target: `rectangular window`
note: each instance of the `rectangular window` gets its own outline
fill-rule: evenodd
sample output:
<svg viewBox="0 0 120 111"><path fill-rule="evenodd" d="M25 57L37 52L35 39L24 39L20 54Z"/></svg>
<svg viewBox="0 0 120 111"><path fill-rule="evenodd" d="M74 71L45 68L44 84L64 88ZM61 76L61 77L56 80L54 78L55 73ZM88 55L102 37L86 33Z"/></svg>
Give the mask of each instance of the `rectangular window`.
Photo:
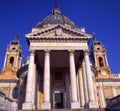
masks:
<svg viewBox="0 0 120 111"><path fill-rule="evenodd" d="M117 89L117 95L120 95L120 89Z"/></svg>
<svg viewBox="0 0 120 111"><path fill-rule="evenodd" d="M108 89L104 89L105 97L106 98L110 98L111 97L110 90Z"/></svg>

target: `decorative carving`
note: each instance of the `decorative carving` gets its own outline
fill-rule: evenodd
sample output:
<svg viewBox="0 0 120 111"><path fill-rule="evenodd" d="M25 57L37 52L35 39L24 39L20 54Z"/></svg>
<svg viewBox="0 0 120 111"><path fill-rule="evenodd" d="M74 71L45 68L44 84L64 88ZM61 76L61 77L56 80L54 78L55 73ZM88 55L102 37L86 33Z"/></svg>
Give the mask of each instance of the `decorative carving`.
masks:
<svg viewBox="0 0 120 111"><path fill-rule="evenodd" d="M75 30L70 28L70 27L65 26L58 24L60 25L56 24L58 25L53 25L45 28L41 30L42 29L37 30L37 32L33 32L28 34L26 34L26 38L30 39L31 38L35 39L33 40L37 39L44 38L42 39L54 38L54 36L55 35L58 36L64 35L63 34L63 30L65 33L64 38L67 37L68 38L69 37L74 39L74 41L76 36L76 40L78 38L87 39L88 42L91 37L92 36L86 33L81 32L78 28L78 31L77 29ZM51 35L52 34L50 33L55 34L53 35ZM52 33L53 31L54 33Z"/></svg>
<svg viewBox="0 0 120 111"><path fill-rule="evenodd" d="M61 36L62 34L62 28L57 28L55 31L55 35L57 36Z"/></svg>

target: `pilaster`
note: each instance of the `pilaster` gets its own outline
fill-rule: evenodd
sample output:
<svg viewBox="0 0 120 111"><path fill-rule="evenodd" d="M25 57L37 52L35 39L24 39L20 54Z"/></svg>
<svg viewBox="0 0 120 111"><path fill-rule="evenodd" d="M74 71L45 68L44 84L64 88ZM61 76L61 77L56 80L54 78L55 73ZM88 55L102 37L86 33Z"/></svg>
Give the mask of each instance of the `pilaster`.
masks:
<svg viewBox="0 0 120 111"><path fill-rule="evenodd" d="M98 88L99 92L99 95L101 108L105 108L105 100L103 90L101 83Z"/></svg>
<svg viewBox="0 0 120 111"><path fill-rule="evenodd" d="M114 97L118 95L117 94L116 87L114 86L112 86L113 95Z"/></svg>

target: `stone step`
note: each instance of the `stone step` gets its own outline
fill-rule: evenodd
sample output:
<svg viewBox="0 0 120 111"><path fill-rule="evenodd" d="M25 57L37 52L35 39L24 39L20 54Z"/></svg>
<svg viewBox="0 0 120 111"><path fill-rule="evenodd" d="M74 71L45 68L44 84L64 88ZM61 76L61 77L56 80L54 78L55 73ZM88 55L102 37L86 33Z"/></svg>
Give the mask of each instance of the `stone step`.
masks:
<svg viewBox="0 0 120 111"><path fill-rule="evenodd" d="M95 108L91 109L55 109L45 110L41 109L35 110L16 110L19 111L109 111L109 110L105 108L106 109L102 108Z"/></svg>

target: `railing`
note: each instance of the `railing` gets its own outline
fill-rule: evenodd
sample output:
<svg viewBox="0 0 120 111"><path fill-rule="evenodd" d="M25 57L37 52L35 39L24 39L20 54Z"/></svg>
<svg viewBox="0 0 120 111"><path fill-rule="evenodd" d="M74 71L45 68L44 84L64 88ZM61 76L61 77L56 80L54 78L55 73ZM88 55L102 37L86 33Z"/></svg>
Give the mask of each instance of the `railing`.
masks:
<svg viewBox="0 0 120 111"><path fill-rule="evenodd" d="M113 76L113 78L118 79L120 79L120 73L114 73Z"/></svg>
<svg viewBox="0 0 120 111"><path fill-rule="evenodd" d="M4 92L0 91L0 111L16 111L17 107L17 101L15 100L10 99L7 97L6 96Z"/></svg>

